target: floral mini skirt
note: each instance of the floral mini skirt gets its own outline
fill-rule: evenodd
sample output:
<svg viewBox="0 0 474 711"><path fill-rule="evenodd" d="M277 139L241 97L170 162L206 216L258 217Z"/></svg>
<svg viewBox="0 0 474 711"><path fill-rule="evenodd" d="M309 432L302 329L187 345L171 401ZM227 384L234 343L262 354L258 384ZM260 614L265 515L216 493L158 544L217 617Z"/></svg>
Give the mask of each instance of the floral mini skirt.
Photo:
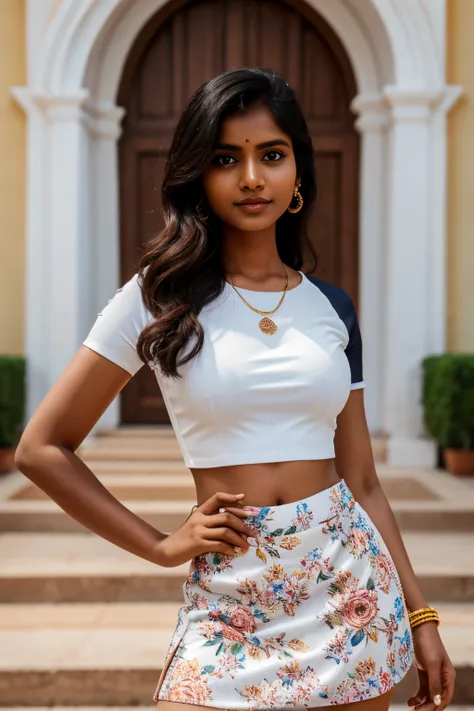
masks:
<svg viewBox="0 0 474 711"><path fill-rule="evenodd" d="M228 709L277 709L334 705L370 699L388 691L407 673L413 662L413 643L400 580L385 543L367 514L355 500L346 484L342 481L328 489L294 503L253 509L259 514L245 520L256 532L257 546L231 556L213 553L201 554L191 561L188 579L183 586L185 605L179 609L178 624L170 644L154 699Z"/></svg>

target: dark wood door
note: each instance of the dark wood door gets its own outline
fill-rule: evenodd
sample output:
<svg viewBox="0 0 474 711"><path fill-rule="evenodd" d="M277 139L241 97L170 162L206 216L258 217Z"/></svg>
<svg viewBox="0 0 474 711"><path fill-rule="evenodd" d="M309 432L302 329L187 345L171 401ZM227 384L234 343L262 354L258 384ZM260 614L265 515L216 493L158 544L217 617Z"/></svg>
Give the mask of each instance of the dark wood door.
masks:
<svg viewBox="0 0 474 711"><path fill-rule="evenodd" d="M316 151L316 166L319 184L319 199L310 227L310 237L319 258L316 274L345 288L358 303L358 139L349 105L356 92L354 77L347 55L334 33L302 0L199 0L188 2L169 2L148 24L137 39L126 64L119 94L119 102L126 110L120 146L121 276L124 282L136 272L140 247L162 227L159 205L159 196L165 161L177 121L186 101L200 84L227 69L248 66L269 67L281 74L295 89L306 116ZM145 366L122 392L122 419L124 423L168 423L168 417L153 374Z"/></svg>

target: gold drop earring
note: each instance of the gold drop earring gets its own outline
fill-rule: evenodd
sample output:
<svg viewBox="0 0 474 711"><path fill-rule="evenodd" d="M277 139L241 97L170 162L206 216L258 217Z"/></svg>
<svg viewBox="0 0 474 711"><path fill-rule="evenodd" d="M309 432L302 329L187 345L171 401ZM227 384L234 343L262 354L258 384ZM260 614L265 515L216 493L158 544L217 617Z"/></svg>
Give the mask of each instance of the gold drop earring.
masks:
<svg viewBox="0 0 474 711"><path fill-rule="evenodd" d="M302 196L299 191L299 186L295 186L294 192L294 196L297 200L298 204L297 207L293 208L291 207L291 203L288 209L289 213L297 213L302 209L304 201Z"/></svg>
<svg viewBox="0 0 474 711"><path fill-rule="evenodd" d="M204 215L202 211L202 199L201 199L196 207L196 213L199 219L203 221L207 221L210 215L210 212L208 211L207 215Z"/></svg>

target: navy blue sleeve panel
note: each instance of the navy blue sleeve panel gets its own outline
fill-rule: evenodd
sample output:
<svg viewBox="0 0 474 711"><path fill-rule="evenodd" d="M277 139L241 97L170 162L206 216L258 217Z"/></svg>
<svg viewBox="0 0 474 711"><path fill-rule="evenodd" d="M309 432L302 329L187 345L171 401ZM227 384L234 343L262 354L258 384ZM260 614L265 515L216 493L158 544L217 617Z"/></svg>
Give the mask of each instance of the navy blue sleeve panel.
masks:
<svg viewBox="0 0 474 711"><path fill-rule="evenodd" d="M354 303L350 296L341 288L329 282L324 281L317 278L312 275L305 275L328 299L340 318L344 323L347 329L349 336L349 340L345 352L349 362L351 371L351 389L355 389L365 387L365 383L363 379L362 345L362 340Z"/></svg>

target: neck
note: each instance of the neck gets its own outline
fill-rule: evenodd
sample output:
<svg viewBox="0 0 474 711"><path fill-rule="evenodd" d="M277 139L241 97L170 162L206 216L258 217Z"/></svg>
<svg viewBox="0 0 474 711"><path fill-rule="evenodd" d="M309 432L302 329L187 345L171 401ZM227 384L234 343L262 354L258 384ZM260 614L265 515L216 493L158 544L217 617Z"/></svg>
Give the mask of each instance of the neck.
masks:
<svg viewBox="0 0 474 711"><path fill-rule="evenodd" d="M222 259L225 273L232 277L239 276L246 277L251 280L261 281L270 277L277 277L286 276L276 245L275 225L265 231L254 232L246 232L226 226L223 236Z"/></svg>

